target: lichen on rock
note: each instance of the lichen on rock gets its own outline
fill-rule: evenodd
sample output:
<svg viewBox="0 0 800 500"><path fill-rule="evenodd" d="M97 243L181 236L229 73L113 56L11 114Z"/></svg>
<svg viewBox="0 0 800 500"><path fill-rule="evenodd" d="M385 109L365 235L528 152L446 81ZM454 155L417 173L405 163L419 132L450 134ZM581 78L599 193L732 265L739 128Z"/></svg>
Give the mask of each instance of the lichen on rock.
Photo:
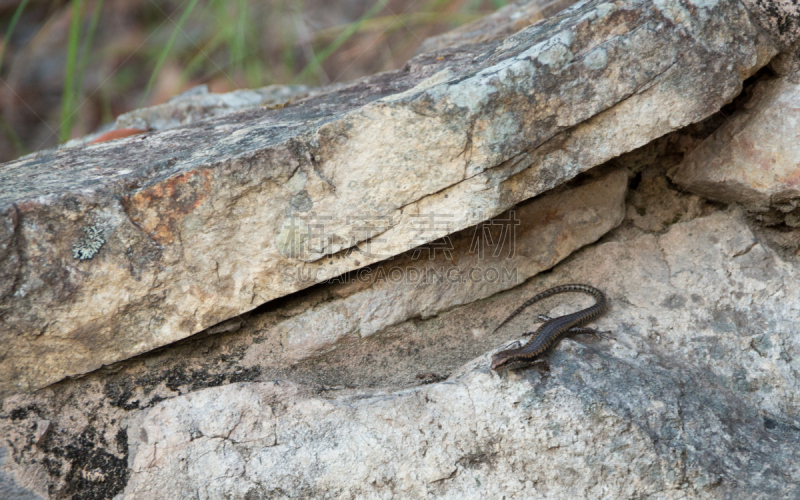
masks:
<svg viewBox="0 0 800 500"><path fill-rule="evenodd" d="M104 235L102 229L94 225L84 228L85 235L78 242L73 244L73 258L81 260L88 260L93 258L98 253L100 249L105 243Z"/></svg>

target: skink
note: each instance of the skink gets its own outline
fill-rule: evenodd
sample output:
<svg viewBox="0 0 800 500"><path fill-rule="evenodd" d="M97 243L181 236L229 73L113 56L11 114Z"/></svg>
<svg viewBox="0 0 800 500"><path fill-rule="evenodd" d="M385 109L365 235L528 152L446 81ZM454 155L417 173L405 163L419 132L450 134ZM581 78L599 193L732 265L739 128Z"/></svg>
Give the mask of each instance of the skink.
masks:
<svg viewBox="0 0 800 500"><path fill-rule="evenodd" d="M491 366L493 370L515 369L530 365L538 357L546 353L558 344L565 335L576 333L592 333L599 334L596 330L588 328L580 328L579 326L596 318L604 312L607 306L606 297L601 291L589 285L577 284L567 284L554 287L534 296L517 309L493 331L496 331L529 306L538 301L556 294L571 292L581 292L589 294L595 297L596 303L588 308L566 315L550 319L543 324L534 332L528 332L523 335L532 335L531 339L524 345L514 348L501 351L493 356Z"/></svg>

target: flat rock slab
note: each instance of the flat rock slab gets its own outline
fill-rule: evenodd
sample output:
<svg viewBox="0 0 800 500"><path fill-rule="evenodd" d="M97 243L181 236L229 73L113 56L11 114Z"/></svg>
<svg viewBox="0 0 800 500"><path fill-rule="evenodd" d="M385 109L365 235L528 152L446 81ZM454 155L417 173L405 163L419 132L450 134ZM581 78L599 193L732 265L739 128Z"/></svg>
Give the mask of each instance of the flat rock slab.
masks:
<svg viewBox="0 0 800 500"><path fill-rule="evenodd" d="M341 277L324 290L328 298L264 329L271 340L254 343L247 350L245 366L259 366L276 351L275 341L279 341L280 358L275 361L276 365L286 366L330 351L345 339L362 339L412 318L430 318L444 311L485 298L518 285L540 272L549 269L585 245L594 243L623 220L629 171L618 168L577 185L566 186L526 202L490 221L452 235L383 263L373 265ZM296 311L299 305L288 303L277 315L287 315Z"/></svg>
<svg viewBox="0 0 800 500"><path fill-rule="evenodd" d="M34 389L173 342L309 284L283 280L283 271L293 268L323 279L385 259L497 215L517 203L559 185L579 173L672 130L707 117L738 93L742 82L779 51L771 35L737 0L688 3L641 0L581 3L504 39L453 47L415 57L403 70L380 74L282 108L243 111L165 131L80 148L38 153L0 167L0 395ZM423 222L439 214L453 214L444 225Z"/></svg>
<svg viewBox="0 0 800 500"><path fill-rule="evenodd" d="M590 247L543 279L537 279L508 294L509 309L541 289L576 280L601 286L610 296L611 308L596 324L613 332L615 340L572 339L563 341L542 367L499 375L488 369L489 353L462 367L446 381L401 391L365 391L329 399L305 396L297 385L286 382L231 384L174 398L137 413L127 423L129 477L122 499L158 495L207 498L280 496L381 498L389 496L569 498L657 496L661 498L717 498L735 496L796 497L799 493L800 426L798 365L800 341L795 322L800 312L799 271L759 244L738 211L722 212L674 225L662 236L631 229L617 232L610 242ZM533 310L509 326L530 322L537 311ZM563 304L549 311L550 315L564 314L568 309Z"/></svg>

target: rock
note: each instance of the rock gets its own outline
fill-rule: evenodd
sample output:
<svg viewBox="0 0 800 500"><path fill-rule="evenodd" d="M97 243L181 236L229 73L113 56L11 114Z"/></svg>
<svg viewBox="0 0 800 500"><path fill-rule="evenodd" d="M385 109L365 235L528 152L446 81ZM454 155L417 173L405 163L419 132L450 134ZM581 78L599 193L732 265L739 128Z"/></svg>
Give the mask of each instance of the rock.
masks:
<svg viewBox="0 0 800 500"><path fill-rule="evenodd" d="M282 340L274 337L274 326L318 307L358 295L345 284L322 284L287 299L273 309L260 309L216 335L197 337L33 393L4 398L0 412L0 460L0 491L24 491L44 497L170 497L349 496L528 497L646 496L700 498L796 496L799 430L797 362L800 344L795 325L800 309L798 267L758 241L741 209L723 209L678 191L655 172L657 162L643 169L627 199L635 206L621 226L544 273L509 291L442 311L426 320L411 319L362 338L341 338L332 351L280 368L279 351ZM490 355L530 328L539 312L557 316L588 305L592 298L569 294L542 301L496 333L490 333L511 310L542 289L568 282L588 282L606 291L612 308L591 326L613 331L613 341L581 336L565 339L543 363L531 369L498 375L488 370ZM39 438L40 422L49 421L49 431ZM566 193L592 184L565 187Z"/></svg>
<svg viewBox="0 0 800 500"><path fill-rule="evenodd" d="M37 444L41 443L44 438L45 438L47 434L50 429L50 420L40 420L36 422L35 440L33 441Z"/></svg>
<svg viewBox="0 0 800 500"><path fill-rule="evenodd" d="M475 301L513 287L556 264L583 246L594 242L622 221L628 178L626 169L617 169L581 185L570 187L523 204L485 224L478 225L386 262L363 269L334 281L342 284L329 288L328 293L337 300L325 301L279 323L269 330L280 336L282 349L281 364L292 363L332 350L344 338L351 336L364 338L381 331L387 327L415 317L429 318L454 307ZM248 358L261 358L274 346L259 342L248 349ZM438 214L445 221L447 214Z"/></svg>
<svg viewBox="0 0 800 500"><path fill-rule="evenodd" d="M563 341L543 367L499 375L488 370L489 352L464 366L444 382L400 391L362 391L329 399L305 396L292 382L243 383L208 389L165 401L135 415L128 422L130 478L121 499L161 494L174 497L278 496L331 497L437 496L446 498L519 496L524 497L619 497L712 498L759 495L792 497L799 493L800 476L794 465L800 457L799 381L796 374L800 343L795 320L800 313L798 270L758 243L740 211L732 210L673 225L661 236L631 228L619 231L610 242L586 248L567 265L561 264L545 279L535 279L509 294L507 307L553 284L574 281L594 283L608 292L612 307L597 326L614 331L615 341L580 338ZM563 314L567 309L559 305L550 314Z"/></svg>
<svg viewBox="0 0 800 500"><path fill-rule="evenodd" d="M784 51L794 48L800 34L800 12L796 3L784 0L774 1L752 0L743 0L743 3L747 8L751 15L770 35L780 49Z"/></svg>
<svg viewBox="0 0 800 500"><path fill-rule="evenodd" d="M732 0L691 4L640 0L633 2L583 2L504 39L467 44L417 56L401 71L383 73L279 108L242 111L172 129L85 147L38 153L0 167L0 318L0 395L34 389L166 345L310 284L281 280L283 270L320 274L323 269L355 270L473 225L476 211L488 219L591 168L666 133L710 115L740 92L741 82L770 60L786 37L754 24L743 5ZM420 233L414 222L420 215L454 213L451 224ZM357 251L365 241L372 241L372 257Z"/></svg>
<svg viewBox="0 0 800 500"><path fill-rule="evenodd" d="M207 86L201 85L172 98L168 103L132 111L119 116L115 123L115 128L133 127L154 130L164 130L241 110L253 109L259 105L269 109L278 109L290 102L307 96L314 93L311 89L303 85L273 85L251 90L239 90L222 94L209 93Z"/></svg>
<svg viewBox="0 0 800 500"><path fill-rule="evenodd" d="M2 468L8 458L9 452L8 448L0 445L0 498L18 500L40 500L47 497L37 494L33 491L18 483L13 476L5 473Z"/></svg>
<svg viewBox="0 0 800 500"><path fill-rule="evenodd" d="M714 200L740 203L752 211L763 212L773 208L787 214L798 209L800 205L800 152L796 139L800 134L800 123L789 110L800 108L800 84L782 78L758 82L744 109L737 111L729 120L690 154L671 174L672 181L688 190Z"/></svg>

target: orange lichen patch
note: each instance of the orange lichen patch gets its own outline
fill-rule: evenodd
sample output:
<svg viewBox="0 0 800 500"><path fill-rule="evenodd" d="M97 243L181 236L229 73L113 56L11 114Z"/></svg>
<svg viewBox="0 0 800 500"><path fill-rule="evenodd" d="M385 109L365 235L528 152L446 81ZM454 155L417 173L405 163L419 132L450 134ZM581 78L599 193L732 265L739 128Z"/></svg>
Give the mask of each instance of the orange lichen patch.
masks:
<svg viewBox="0 0 800 500"><path fill-rule="evenodd" d="M168 244L173 242L179 224L184 217L192 213L205 202L211 192L212 184L210 170L188 172L175 176L155 185L143 189L134 194L123 199L123 203L131 220L154 240L162 244Z"/></svg>
<svg viewBox="0 0 800 500"><path fill-rule="evenodd" d="M148 132L148 129L127 128L123 128L110 131L102 134L92 141L88 143L90 145L104 142L127 137Z"/></svg>

